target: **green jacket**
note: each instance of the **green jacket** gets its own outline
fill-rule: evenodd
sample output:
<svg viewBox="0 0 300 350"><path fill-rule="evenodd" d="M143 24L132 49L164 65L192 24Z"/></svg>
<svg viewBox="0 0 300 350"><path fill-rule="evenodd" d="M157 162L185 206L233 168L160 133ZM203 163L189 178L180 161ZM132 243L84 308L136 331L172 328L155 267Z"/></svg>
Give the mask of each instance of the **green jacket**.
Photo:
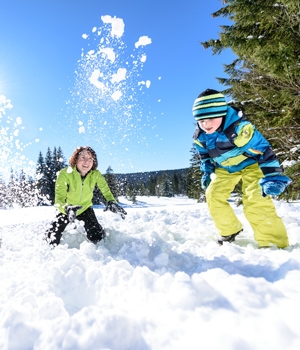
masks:
<svg viewBox="0 0 300 350"><path fill-rule="evenodd" d="M107 201L116 201L105 179L99 170L91 170L83 180L81 176L75 167L68 166L60 171L58 174L55 186L55 207L64 214L66 214L65 209L66 205L79 205L83 208L77 211L77 215L81 214L88 208L92 206L93 191L96 185L97 185L100 190Z"/></svg>

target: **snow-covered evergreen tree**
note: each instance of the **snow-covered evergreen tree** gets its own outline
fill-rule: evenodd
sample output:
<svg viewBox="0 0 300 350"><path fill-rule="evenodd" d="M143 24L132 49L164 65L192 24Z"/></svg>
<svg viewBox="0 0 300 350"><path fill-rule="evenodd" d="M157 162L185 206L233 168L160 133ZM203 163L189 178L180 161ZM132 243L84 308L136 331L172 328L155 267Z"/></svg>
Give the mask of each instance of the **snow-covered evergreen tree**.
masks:
<svg viewBox="0 0 300 350"><path fill-rule="evenodd" d="M48 200L44 201L47 197L48 192L47 191L45 173L45 165L44 158L42 154L42 152L40 152L39 155L36 168L36 178L38 194L39 200L38 199L39 204L43 204Z"/></svg>
<svg viewBox="0 0 300 350"><path fill-rule="evenodd" d="M0 177L0 208L2 208L4 209L8 207L7 189L7 187L4 181Z"/></svg>
<svg viewBox="0 0 300 350"><path fill-rule="evenodd" d="M67 165L60 146L57 150L55 146L52 153L49 147L48 147L46 155L45 160L41 151L38 158L36 171L37 187L39 192L40 202L42 204L53 204L55 195L55 184L57 173Z"/></svg>
<svg viewBox="0 0 300 350"><path fill-rule="evenodd" d="M218 78L219 82L228 88L224 92L234 98L236 105L244 110L249 119L253 121L258 129L268 138L281 161L288 159L299 161L300 155L299 141L300 137L300 96L299 92L300 80L300 39L299 26L300 20L299 1L291 0L261 0L257 1L239 0L227 0L224 7L214 13L212 17L224 17L232 21L230 25L222 25L218 39L211 39L201 43L204 48L211 48L214 54L219 54L224 50L229 48L237 55L236 59L230 64L223 65L228 78Z"/></svg>
<svg viewBox="0 0 300 350"><path fill-rule="evenodd" d="M53 172L53 160L52 153L49 147L48 147L45 158L44 177L45 191L47 194L47 198L50 204L54 204L55 190L55 176Z"/></svg>
<svg viewBox="0 0 300 350"><path fill-rule="evenodd" d="M132 201L133 204L136 203L136 192L133 186L131 185L133 184L129 184L127 187L126 192L126 197L131 201Z"/></svg>
<svg viewBox="0 0 300 350"><path fill-rule="evenodd" d="M187 182L188 196L191 198L199 199L201 202L203 199L203 195L204 197L203 191L201 188L201 177L202 175L200 171L200 158L198 153L194 145L191 149L192 156L190 160L191 165L188 172L187 178Z"/></svg>
<svg viewBox="0 0 300 350"><path fill-rule="evenodd" d="M67 166L66 161L63 154L61 147L57 147L59 148L57 150L55 146L52 153L52 173L53 171L52 177L56 180L57 175L59 171Z"/></svg>
<svg viewBox="0 0 300 350"><path fill-rule="evenodd" d="M157 177L155 176L150 176L148 186L149 191L149 195L156 195L157 181Z"/></svg>
<svg viewBox="0 0 300 350"><path fill-rule="evenodd" d="M166 197L172 197L174 194L172 181L171 180L167 173L164 173L161 179L160 184L160 195Z"/></svg>
<svg viewBox="0 0 300 350"><path fill-rule="evenodd" d="M106 171L106 172L104 176L110 189L116 200L118 199L119 193L119 188L118 183L116 177L113 172L113 170L111 166L109 166Z"/></svg>

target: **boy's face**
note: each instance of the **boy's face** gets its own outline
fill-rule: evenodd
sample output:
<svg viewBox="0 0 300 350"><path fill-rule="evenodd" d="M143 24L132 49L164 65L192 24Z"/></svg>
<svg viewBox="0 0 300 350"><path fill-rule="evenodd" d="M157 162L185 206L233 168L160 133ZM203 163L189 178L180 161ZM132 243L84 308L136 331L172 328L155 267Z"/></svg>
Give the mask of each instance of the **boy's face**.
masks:
<svg viewBox="0 0 300 350"><path fill-rule="evenodd" d="M223 118L221 117L217 118L214 118L202 119L198 121L198 123L201 129L205 131L205 133L210 134L214 133L217 129L221 126Z"/></svg>

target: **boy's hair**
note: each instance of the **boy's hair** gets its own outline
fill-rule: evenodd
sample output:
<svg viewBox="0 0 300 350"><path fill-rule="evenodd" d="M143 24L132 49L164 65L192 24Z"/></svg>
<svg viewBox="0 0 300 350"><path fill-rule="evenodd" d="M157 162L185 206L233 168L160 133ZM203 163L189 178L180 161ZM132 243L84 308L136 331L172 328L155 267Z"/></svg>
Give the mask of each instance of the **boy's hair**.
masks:
<svg viewBox="0 0 300 350"><path fill-rule="evenodd" d="M217 91L212 89L207 89L201 93L197 98L194 103L193 108L193 114L194 118L198 121L202 119L214 118L225 117L227 113L227 104L224 95Z"/></svg>
<svg viewBox="0 0 300 350"><path fill-rule="evenodd" d="M96 153L91 147L87 146L80 146L75 149L69 160L69 162L70 166L74 167L76 166L79 155L84 151L89 152L91 155L93 159L93 163L92 170L93 170L97 169L98 165L98 162Z"/></svg>

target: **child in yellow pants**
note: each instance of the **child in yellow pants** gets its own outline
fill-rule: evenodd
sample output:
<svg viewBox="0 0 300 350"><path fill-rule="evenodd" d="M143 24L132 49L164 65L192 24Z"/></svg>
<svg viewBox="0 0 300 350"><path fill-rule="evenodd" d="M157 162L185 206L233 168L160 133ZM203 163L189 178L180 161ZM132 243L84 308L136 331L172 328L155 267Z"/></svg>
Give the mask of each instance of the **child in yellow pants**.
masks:
<svg viewBox="0 0 300 350"><path fill-rule="evenodd" d="M261 247L269 246L271 242L281 248L287 247L289 244L286 230L281 219L277 214L272 200L269 196L263 197L261 194L261 188L258 181L263 175L257 164L254 164L240 171L230 174L226 169L217 168L215 172L216 176L211 182L206 191L206 197L209 210L215 225L220 236L225 236L234 234L242 230L242 224L237 218L228 200L236 184L242 179L242 183L243 197L242 196L244 215L249 222L254 232L254 238Z"/></svg>
<svg viewBox="0 0 300 350"><path fill-rule="evenodd" d="M207 89L198 96L194 103L193 114L197 122L194 138L195 146L199 153L201 161L200 169L203 173L201 181L202 188L206 191L206 197L210 213L220 236L218 241L221 246L225 242L233 242L242 229L242 224L237 218L228 200L237 183L242 180L243 203L244 213L254 232L254 236L260 247L266 247L274 245L280 248L286 248L289 244L286 230L281 219L276 213L275 207L270 196L276 196L283 192L291 180L285 176L276 156L267 140L256 130L254 125L247 120L243 112L227 105L224 96L216 90Z"/></svg>

